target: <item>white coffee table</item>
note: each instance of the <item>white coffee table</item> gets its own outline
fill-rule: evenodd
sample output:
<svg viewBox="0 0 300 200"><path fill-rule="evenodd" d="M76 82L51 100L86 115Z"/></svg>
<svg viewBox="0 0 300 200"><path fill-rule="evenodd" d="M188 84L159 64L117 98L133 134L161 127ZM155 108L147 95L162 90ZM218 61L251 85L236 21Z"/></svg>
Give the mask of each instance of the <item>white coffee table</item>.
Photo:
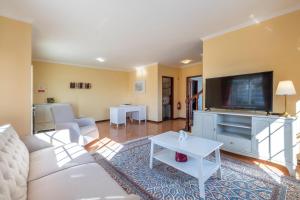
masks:
<svg viewBox="0 0 300 200"><path fill-rule="evenodd" d="M223 144L223 143L194 136L189 136L185 142L179 142L179 133L171 131L164 133L150 138L151 142L150 163L151 170L153 166L153 158L154 158L169 165L194 177L198 179L200 192L200 197L205 199L205 189L204 182L216 172L217 172L217 177L221 179L221 169L220 148ZM188 155L188 162L176 162L175 157L175 152L179 152ZM213 152L215 152L215 162L210 161L203 159ZM154 154L154 150L155 144L164 148L164 149Z"/></svg>

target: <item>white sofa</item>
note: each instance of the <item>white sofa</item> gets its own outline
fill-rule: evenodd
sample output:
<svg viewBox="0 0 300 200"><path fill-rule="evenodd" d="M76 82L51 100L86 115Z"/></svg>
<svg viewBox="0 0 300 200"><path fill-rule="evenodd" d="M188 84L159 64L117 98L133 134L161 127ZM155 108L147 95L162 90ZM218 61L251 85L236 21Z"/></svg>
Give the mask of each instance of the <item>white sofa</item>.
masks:
<svg viewBox="0 0 300 200"><path fill-rule="evenodd" d="M140 199L135 195L128 195L110 176L101 166L95 163L93 158L78 144L72 143L58 147L54 147L45 142L41 141L37 138L33 136L26 138L22 141L11 125L5 125L0 127L0 200L42 200L95 199Z"/></svg>

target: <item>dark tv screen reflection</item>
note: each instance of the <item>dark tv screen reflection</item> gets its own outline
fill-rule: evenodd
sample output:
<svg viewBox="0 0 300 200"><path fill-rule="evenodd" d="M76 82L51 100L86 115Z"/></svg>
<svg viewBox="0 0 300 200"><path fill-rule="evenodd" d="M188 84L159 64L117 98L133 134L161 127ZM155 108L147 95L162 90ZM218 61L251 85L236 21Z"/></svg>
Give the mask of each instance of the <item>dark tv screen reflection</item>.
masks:
<svg viewBox="0 0 300 200"><path fill-rule="evenodd" d="M205 104L206 108L233 109L242 109L272 112L273 92L273 72L263 72L261 73L249 74L243 75L214 78L206 79Z"/></svg>

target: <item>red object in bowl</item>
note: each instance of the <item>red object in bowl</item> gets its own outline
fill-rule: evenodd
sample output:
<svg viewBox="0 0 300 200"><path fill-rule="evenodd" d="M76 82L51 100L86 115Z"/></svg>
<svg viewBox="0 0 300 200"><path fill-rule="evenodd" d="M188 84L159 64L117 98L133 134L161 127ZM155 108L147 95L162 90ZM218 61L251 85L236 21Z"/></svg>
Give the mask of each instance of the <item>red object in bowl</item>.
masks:
<svg viewBox="0 0 300 200"><path fill-rule="evenodd" d="M187 159L187 155L180 153L176 152L175 156L175 160L178 162L187 162L188 158Z"/></svg>

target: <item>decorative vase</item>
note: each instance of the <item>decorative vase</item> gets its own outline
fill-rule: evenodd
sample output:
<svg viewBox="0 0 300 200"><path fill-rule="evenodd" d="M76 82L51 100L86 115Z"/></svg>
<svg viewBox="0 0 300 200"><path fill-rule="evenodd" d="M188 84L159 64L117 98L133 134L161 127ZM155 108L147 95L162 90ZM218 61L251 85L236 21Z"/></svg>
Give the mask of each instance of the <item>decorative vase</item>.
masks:
<svg viewBox="0 0 300 200"><path fill-rule="evenodd" d="M187 159L187 155L180 153L176 152L175 155L175 160L178 162L187 162L188 158Z"/></svg>

